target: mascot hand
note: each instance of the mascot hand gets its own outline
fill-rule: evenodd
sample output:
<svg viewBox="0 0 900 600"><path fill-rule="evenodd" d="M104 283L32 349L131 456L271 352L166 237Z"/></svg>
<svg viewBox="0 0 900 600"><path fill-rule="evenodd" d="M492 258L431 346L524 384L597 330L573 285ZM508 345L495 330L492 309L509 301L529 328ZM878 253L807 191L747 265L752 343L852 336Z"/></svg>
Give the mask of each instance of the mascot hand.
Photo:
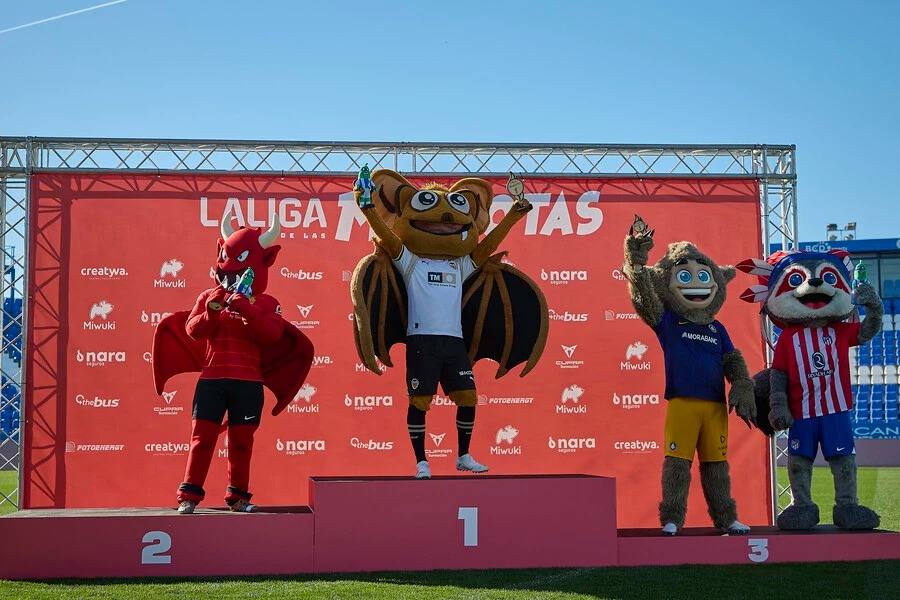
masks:
<svg viewBox="0 0 900 600"><path fill-rule="evenodd" d="M253 303L245 296L240 294L233 294L228 302L229 307L245 318L255 316L257 310Z"/></svg>
<svg viewBox="0 0 900 600"><path fill-rule="evenodd" d="M790 412L788 405L787 397L784 392L776 392L771 395L771 408L769 416L770 423L775 430L779 431L787 429L792 425L794 420Z"/></svg>
<svg viewBox="0 0 900 600"><path fill-rule="evenodd" d="M210 314L217 314L225 308L228 292L222 286L218 286L207 292L206 303L206 311Z"/></svg>
<svg viewBox="0 0 900 600"><path fill-rule="evenodd" d="M626 250L625 254L626 260L629 264L637 266L645 266L648 261L649 251L654 247L653 238L649 236L636 237L629 234L626 238Z"/></svg>
<svg viewBox="0 0 900 600"><path fill-rule="evenodd" d="M524 214L530 212L534 207L528 200L523 197L522 199L515 202L513 208L515 212Z"/></svg>
<svg viewBox="0 0 900 600"><path fill-rule="evenodd" d="M881 300L873 286L868 283L859 283L855 290L858 304L868 307L881 305Z"/></svg>
<svg viewBox="0 0 900 600"><path fill-rule="evenodd" d="M733 383L728 398L729 405L748 426L752 426L755 421L757 414L757 410L754 391L754 383L750 380L740 380Z"/></svg>
<svg viewBox="0 0 900 600"><path fill-rule="evenodd" d="M358 207L362 210L368 210L366 209L374 208L374 204L366 207L360 206L361 199L365 191L361 189L354 189L354 195L355 201ZM373 190L372 194L376 193Z"/></svg>

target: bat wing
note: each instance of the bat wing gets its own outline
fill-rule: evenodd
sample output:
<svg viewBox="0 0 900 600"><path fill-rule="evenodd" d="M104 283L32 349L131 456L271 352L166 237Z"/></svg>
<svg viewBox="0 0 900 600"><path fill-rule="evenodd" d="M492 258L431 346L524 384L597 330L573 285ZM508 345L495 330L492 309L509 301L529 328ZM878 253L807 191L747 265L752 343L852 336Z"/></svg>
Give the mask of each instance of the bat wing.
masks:
<svg viewBox="0 0 900 600"><path fill-rule="evenodd" d="M187 335L185 328L186 322L189 315L189 311L180 311L172 314L161 320L154 333L152 349L152 364L156 393L161 394L166 383L173 376L188 372L198 372L202 369L206 352L206 342L194 340Z"/></svg>
<svg viewBox="0 0 900 600"><path fill-rule="evenodd" d="M286 321L284 331L279 341L262 347L261 360L261 367L264 385L270 389L276 397L276 405L272 411L273 416L279 414L294 398L305 381L311 366L314 354L314 347L311 341L298 329Z"/></svg>
<svg viewBox="0 0 900 600"><path fill-rule="evenodd" d="M402 343L406 341L407 319L407 292L402 278L389 257L379 248L374 253L363 258L356 267L351 280L351 294L354 307L354 330L356 346L360 358L369 370L377 374L383 373L376 360L389 367L393 366L390 357L390 349L396 343Z"/></svg>
<svg viewBox="0 0 900 600"><path fill-rule="evenodd" d="M495 377L501 377L519 364L525 364L520 376L527 374L537 363L544 349L549 325L549 316L545 297L537 285L522 272L508 264L501 262L502 253L493 256L466 280L463 290L462 323L464 336L472 362L488 357L500 364Z"/></svg>

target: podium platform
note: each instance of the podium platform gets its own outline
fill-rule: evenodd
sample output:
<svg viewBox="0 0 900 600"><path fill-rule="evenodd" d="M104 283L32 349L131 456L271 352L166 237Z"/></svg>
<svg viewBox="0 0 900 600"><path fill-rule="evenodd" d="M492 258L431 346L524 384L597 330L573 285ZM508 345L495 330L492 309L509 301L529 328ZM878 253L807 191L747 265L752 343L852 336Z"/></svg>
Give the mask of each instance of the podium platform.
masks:
<svg viewBox="0 0 900 600"><path fill-rule="evenodd" d="M747 536L724 536L711 529L687 529L674 537L661 536L658 529L615 530L615 481L610 478L578 475L437 477L427 482L395 477L365 478L311 478L311 507L271 507L250 515L205 508L192 515L178 515L172 508L118 509L26 510L0 517L0 579L51 579L56 578L234 576L390 570L475 569L550 567L587 567L692 564L750 564L772 562L847 561L900 558L900 532L847 532L821 527L812 532L789 533L758 526Z"/></svg>

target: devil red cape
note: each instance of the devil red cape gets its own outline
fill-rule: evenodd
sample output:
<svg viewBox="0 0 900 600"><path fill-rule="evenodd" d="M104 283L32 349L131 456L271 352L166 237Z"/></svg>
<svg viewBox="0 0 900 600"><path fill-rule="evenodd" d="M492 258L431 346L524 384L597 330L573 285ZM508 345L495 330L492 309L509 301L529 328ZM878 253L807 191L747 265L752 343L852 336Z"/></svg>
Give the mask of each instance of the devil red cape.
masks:
<svg viewBox="0 0 900 600"><path fill-rule="evenodd" d="M263 385L273 391L277 402L271 413L276 416L291 402L302 385L311 366L314 351L311 341L290 323L282 319L277 300L264 294L268 280L268 268L274 264L281 247L273 244L278 238L280 228L277 219L268 231L243 227L234 231L226 218L222 224L222 238L218 239L218 252L215 271L220 287L229 288L248 267L253 269L252 303L261 316L281 329L281 334L275 341L263 342L255 338L252 327L243 327L241 335L258 344L260 377ZM152 361L156 391L161 394L166 383L171 377L183 373L210 370L208 356L212 353L215 335L208 339L192 339L186 329L192 311L180 311L168 316L159 323L154 336L152 352ZM202 307L212 290L207 290L197 299ZM209 378L219 378L209 373Z"/></svg>

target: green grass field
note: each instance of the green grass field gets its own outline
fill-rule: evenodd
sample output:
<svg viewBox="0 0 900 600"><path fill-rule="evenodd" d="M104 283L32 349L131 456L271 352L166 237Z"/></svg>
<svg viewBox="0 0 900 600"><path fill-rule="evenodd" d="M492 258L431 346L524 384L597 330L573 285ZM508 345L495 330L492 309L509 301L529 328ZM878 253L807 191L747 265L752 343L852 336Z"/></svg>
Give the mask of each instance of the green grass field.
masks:
<svg viewBox="0 0 900 600"><path fill-rule="evenodd" d="M44 582L0 582L0 598L132 599L169 598L291 598L296 600L326 598L422 599L427 600L448 598L485 599L530 598L541 599L672 599L714 598L720 600L748 598L880 599L900 598L900 560L842 564L707 566L625 568L464 571L439 571L424 573L384 573L295 577L168 580L108 580ZM882 515L882 528L900 531L900 468L860 468L860 501L876 509ZM820 467L814 474L814 493L822 509L823 522L830 522L833 489L829 469ZM6 493L14 487L15 475L0 472L0 489ZM1 505L0 512L10 512Z"/></svg>

